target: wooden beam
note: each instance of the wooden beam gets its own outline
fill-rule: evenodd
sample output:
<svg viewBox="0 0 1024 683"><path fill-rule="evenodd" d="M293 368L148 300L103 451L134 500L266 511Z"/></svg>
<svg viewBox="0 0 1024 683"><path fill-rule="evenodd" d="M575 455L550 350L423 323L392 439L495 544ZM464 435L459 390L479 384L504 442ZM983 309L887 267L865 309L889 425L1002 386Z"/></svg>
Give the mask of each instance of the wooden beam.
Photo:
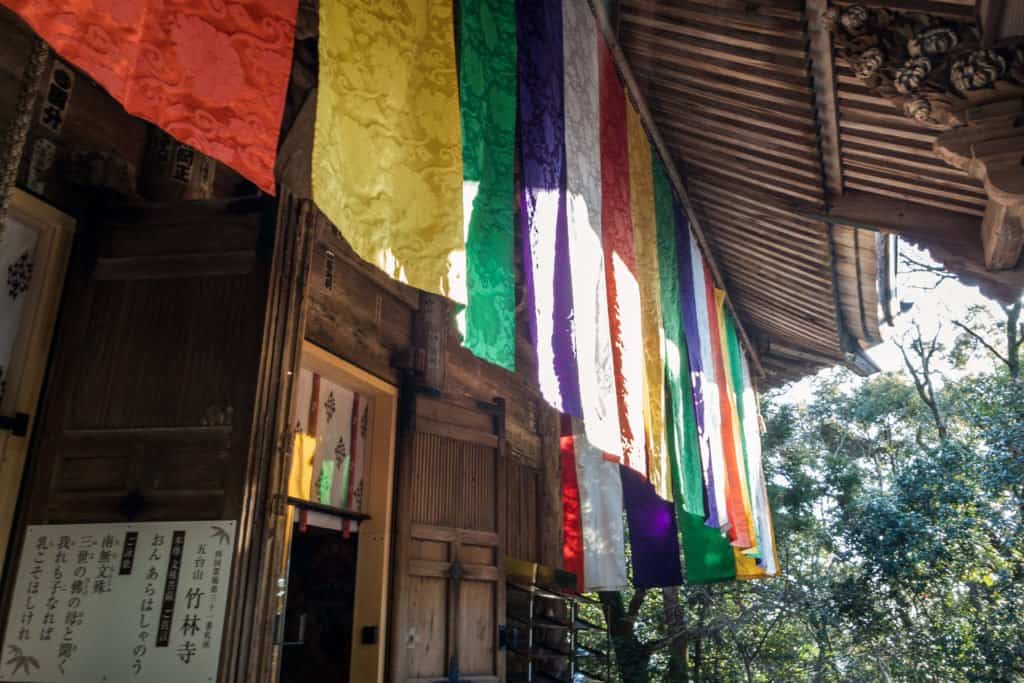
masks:
<svg viewBox="0 0 1024 683"><path fill-rule="evenodd" d="M842 360L825 355L815 351L800 348L775 341L772 341L769 346L769 354L785 357L821 365L832 365Z"/></svg>
<svg viewBox="0 0 1024 683"><path fill-rule="evenodd" d="M622 76L626 90L635 104L656 149L663 161L670 180L689 218L694 235L707 262L715 284L726 293L725 304L734 318L739 336L748 353L752 366L759 377L765 377L765 371L761 364L758 352L747 333L743 320L739 315L726 288L724 279L712 252L709 243L667 146L662 139L646 103L644 96L633 75L628 61L622 49L604 6L600 1L591 3L601 31L607 42Z"/></svg>
<svg viewBox="0 0 1024 683"><path fill-rule="evenodd" d="M1024 247L1024 231L1019 213L1013 207L991 200L989 200L981 226L981 235L986 267L992 270L1012 269L1017 265Z"/></svg>
<svg viewBox="0 0 1024 683"><path fill-rule="evenodd" d="M825 24L824 15L827 9L827 0L807 0L807 28L809 40L808 54L811 61L811 74L813 81L819 131L819 149L826 188L833 197L843 194L843 182L838 115L831 36Z"/></svg>
<svg viewBox="0 0 1024 683"><path fill-rule="evenodd" d="M887 199L870 193L847 189L846 194L835 202L828 214L807 206L795 207L796 212L807 218L879 232L894 233L927 250L932 257L966 284L978 286L984 295L1006 302L1015 301L1024 291L1024 267L1002 270L989 270L986 266L981 237L981 218L894 199Z"/></svg>
<svg viewBox="0 0 1024 683"><path fill-rule="evenodd" d="M805 206L794 207L795 212L806 218L880 232L890 232L908 236L921 237L952 245L978 245L981 223L979 219L963 214L934 208L912 202L885 198L872 193L849 189L843 196L835 200L827 213Z"/></svg>

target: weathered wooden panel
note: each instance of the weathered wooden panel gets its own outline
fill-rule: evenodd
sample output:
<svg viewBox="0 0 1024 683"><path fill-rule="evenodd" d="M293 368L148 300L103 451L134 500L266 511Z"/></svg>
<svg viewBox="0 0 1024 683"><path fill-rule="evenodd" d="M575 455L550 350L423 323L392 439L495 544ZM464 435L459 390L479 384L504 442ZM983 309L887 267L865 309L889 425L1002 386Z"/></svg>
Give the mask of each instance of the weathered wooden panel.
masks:
<svg viewBox="0 0 1024 683"><path fill-rule="evenodd" d="M507 482L508 490L507 509L506 554L517 559L533 562L540 562L540 541L539 537L542 487L542 472L529 465L510 458L508 462L508 473Z"/></svg>
<svg viewBox="0 0 1024 683"><path fill-rule="evenodd" d="M459 651L459 673L466 676L479 675L495 675L496 671L494 655L497 635L494 622L496 588L493 582L467 581L462 582L459 588L462 613L458 623L457 641L462 645Z"/></svg>
<svg viewBox="0 0 1024 683"><path fill-rule="evenodd" d="M354 255L339 234L326 220L318 232L311 265L309 294L310 307L306 331L307 338L338 356L388 381L398 384L399 374L393 363L394 358L408 349L412 338L413 312L418 304L418 292L390 280Z"/></svg>
<svg viewBox="0 0 1024 683"><path fill-rule="evenodd" d="M481 492L495 490L496 466L492 450L466 441L459 441L432 433L417 433L410 465L416 488L410 493L411 522L482 531L494 531L496 527L496 500L480 501Z"/></svg>
<svg viewBox="0 0 1024 683"><path fill-rule="evenodd" d="M445 679L457 668L461 676L484 676L483 680L500 680L505 662L497 647L498 628L504 623L503 540L505 509L503 410L501 404L476 404L456 399L445 400L416 396L404 426L403 443L399 458L398 527L395 567L395 604L392 635L392 680L399 682ZM492 446L481 445L487 435L496 437ZM422 431L424 423L431 425L431 433Z"/></svg>
<svg viewBox="0 0 1024 683"><path fill-rule="evenodd" d="M124 519L237 518L242 495L264 314L267 265L257 254L261 228L259 205L207 204L157 210L108 211L76 247L64 304L64 320L55 345L55 360L34 461L29 521L119 521ZM233 274L190 274L164 278L158 270L149 278L141 269L133 279L102 280L96 259L132 259L142 254L170 256L189 253L215 261L227 246L231 254L243 248L249 254L248 267ZM224 245L209 236L189 245L181 235L198 235L197 225L215 236L220 220L229 225Z"/></svg>
<svg viewBox="0 0 1024 683"><path fill-rule="evenodd" d="M448 612L447 595L447 581L443 579L419 577L412 577L408 584L408 591L405 595L411 617L409 637L406 642L393 644L397 648L401 648L403 657L409 662L408 673L410 677L443 677L446 669L447 643L446 620L443 616Z"/></svg>

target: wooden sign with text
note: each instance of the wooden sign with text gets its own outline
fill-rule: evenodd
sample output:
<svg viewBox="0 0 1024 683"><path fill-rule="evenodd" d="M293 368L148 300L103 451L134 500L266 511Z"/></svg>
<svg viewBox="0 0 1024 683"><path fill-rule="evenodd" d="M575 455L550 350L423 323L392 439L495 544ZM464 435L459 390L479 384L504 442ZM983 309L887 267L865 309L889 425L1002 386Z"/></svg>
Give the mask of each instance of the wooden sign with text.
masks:
<svg viewBox="0 0 1024 683"><path fill-rule="evenodd" d="M27 529L0 656L0 681L52 681L168 683L182 681L211 682L216 680L236 525L233 520L107 524L33 525Z"/></svg>

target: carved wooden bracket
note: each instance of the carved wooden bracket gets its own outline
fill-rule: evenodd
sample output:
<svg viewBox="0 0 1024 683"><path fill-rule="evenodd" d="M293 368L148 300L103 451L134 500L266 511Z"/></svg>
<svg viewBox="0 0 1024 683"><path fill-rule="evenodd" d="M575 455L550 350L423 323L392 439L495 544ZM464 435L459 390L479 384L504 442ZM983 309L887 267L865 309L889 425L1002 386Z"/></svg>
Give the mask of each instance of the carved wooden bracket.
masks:
<svg viewBox="0 0 1024 683"><path fill-rule="evenodd" d="M982 240L986 266L994 270L1014 268L1019 260L1024 242L1021 217L1024 212L1024 113L1024 99L1019 97L972 108L966 110L967 125L940 134L934 144L934 151L950 165L965 171L982 182L989 199L982 225Z"/></svg>
<svg viewBox="0 0 1024 683"><path fill-rule="evenodd" d="M986 268L994 270L1014 268L1019 260L1024 241L1021 219L1024 208L1024 37L1009 38L984 49L976 26L942 19L921 13L897 12L854 5L842 9L832 8L826 16L836 45L857 74L874 93L896 104L904 114L939 133L933 148L938 157L982 182L990 199L981 228Z"/></svg>

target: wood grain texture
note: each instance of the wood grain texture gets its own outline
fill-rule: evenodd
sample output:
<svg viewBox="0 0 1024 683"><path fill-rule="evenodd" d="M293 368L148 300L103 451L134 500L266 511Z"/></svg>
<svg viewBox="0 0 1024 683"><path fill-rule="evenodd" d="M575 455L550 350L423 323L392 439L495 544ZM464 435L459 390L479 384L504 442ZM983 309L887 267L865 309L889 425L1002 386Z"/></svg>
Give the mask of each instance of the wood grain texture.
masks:
<svg viewBox="0 0 1024 683"><path fill-rule="evenodd" d="M391 642L391 681L439 680L450 675L449 664L457 660L460 674L474 680L503 680L504 657L497 647L498 628L504 623L504 571L506 503L504 429L504 406L500 403L474 405L461 400L407 394L408 405L399 454L399 477L395 569L395 600ZM434 425L448 422L453 429L446 434L422 430L424 420ZM483 446L485 433L497 439L493 447Z"/></svg>

